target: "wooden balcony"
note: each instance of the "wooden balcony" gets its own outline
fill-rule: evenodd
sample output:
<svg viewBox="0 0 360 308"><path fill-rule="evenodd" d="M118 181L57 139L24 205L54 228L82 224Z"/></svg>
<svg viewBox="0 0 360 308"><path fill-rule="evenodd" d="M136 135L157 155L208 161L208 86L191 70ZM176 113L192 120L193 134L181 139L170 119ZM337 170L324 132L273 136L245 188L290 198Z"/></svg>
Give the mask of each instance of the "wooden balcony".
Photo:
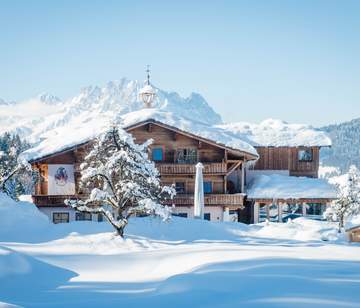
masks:
<svg viewBox="0 0 360 308"><path fill-rule="evenodd" d="M178 164L172 163L174 164L166 163L156 163L156 167L162 175L169 174L167 175L176 174L195 174L196 172L195 164ZM226 174L227 170L227 165L224 163L203 163L204 167L203 172L205 174Z"/></svg>
<svg viewBox="0 0 360 308"><path fill-rule="evenodd" d="M190 164L170 163L156 163L156 168L159 170L160 174L166 175L177 174L179 175L184 174L195 174L196 172L195 164ZM205 174L227 174L227 167L226 163L219 162L221 163L203 163L204 167L203 172ZM75 163L74 166L75 172L80 172L80 163Z"/></svg>
<svg viewBox="0 0 360 308"><path fill-rule="evenodd" d="M205 198L204 201L206 206L229 206L233 205L238 206L243 205L244 199L244 194L205 194ZM64 199L86 199L85 195L80 196L68 195L61 196L41 195L33 195L32 197L35 204L40 207L67 207L64 203ZM194 202L194 194L178 194L174 200L170 200L164 203L170 205L174 204L180 206L193 206Z"/></svg>
<svg viewBox="0 0 360 308"><path fill-rule="evenodd" d="M65 195L33 195L32 197L33 201L37 206L42 207L51 207L55 206L60 207L66 207L65 203L64 205L64 200L67 199L84 199L87 197L83 196Z"/></svg>
<svg viewBox="0 0 360 308"><path fill-rule="evenodd" d="M238 206L243 205L244 199L244 194L205 194L205 197L204 202L206 206L229 206L234 205ZM194 204L194 195L183 194L179 194L172 200L165 203L170 204L168 205L174 204L178 206L193 206Z"/></svg>

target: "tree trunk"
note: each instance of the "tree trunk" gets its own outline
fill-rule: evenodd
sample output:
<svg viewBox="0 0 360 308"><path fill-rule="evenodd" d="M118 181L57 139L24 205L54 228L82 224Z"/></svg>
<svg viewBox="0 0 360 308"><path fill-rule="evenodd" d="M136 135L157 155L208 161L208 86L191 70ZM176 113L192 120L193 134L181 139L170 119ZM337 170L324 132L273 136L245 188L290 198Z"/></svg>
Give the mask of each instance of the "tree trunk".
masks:
<svg viewBox="0 0 360 308"><path fill-rule="evenodd" d="M341 233L341 231L344 226L344 216L340 216L339 219L339 224L338 233Z"/></svg>
<svg viewBox="0 0 360 308"><path fill-rule="evenodd" d="M116 230L119 236L123 238L124 236L124 227L120 227L122 228L116 228Z"/></svg>

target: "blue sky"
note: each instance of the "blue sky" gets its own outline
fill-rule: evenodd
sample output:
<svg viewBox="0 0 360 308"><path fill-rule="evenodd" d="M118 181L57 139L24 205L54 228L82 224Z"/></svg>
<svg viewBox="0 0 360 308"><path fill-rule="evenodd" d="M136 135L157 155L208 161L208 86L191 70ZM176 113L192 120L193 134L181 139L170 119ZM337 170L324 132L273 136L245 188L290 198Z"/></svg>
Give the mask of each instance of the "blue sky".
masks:
<svg viewBox="0 0 360 308"><path fill-rule="evenodd" d="M226 121L260 121L269 117L318 125L348 120L360 116L360 1L202 1L34 1L1 0L0 5L0 97L6 100L21 100L32 97L44 91L66 98L78 93L81 87L92 84L103 85L108 81L124 78L143 80L145 64L151 64L154 84L162 89L177 91L183 96L193 92L200 92L215 110L221 114Z"/></svg>

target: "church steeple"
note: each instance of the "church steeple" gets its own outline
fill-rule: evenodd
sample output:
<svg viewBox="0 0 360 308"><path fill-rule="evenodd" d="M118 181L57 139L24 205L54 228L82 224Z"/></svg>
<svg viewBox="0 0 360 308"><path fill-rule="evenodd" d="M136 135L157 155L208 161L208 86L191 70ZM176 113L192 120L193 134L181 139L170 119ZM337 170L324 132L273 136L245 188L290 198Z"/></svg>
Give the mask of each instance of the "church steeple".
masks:
<svg viewBox="0 0 360 308"><path fill-rule="evenodd" d="M147 65L146 74L147 72L147 79L143 88L140 90L139 95L142 100L143 101L146 108L151 108L156 95L155 91L151 85L150 82L150 67L151 66Z"/></svg>

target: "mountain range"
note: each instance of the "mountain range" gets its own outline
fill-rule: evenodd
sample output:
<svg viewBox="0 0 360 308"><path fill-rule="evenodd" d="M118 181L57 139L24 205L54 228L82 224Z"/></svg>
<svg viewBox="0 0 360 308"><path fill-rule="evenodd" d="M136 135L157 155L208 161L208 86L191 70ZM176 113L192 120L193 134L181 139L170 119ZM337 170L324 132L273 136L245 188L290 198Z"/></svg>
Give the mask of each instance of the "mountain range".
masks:
<svg viewBox="0 0 360 308"><path fill-rule="evenodd" d="M34 98L20 102L13 101L9 102L0 99L0 134L6 131L15 132L32 143L36 143L45 138L49 132L55 129L74 124L78 127L85 123L104 121L109 122L124 114L142 109L143 105L138 94L144 83L123 78L117 81L108 82L104 87L90 86L81 89L79 94L66 100L62 100L56 96L48 93L43 93ZM360 119L356 119L349 122L334 125L330 125L320 128L330 136L333 144L331 148L324 148L321 152L321 159L322 165L337 167L341 172L345 172L351 164L355 164L360 168ZM223 124L220 114L216 113L201 95L197 93L192 93L187 97L181 97L177 92L169 92L156 88L157 95L153 106L164 111L169 111L184 119L210 125L218 125Z"/></svg>

